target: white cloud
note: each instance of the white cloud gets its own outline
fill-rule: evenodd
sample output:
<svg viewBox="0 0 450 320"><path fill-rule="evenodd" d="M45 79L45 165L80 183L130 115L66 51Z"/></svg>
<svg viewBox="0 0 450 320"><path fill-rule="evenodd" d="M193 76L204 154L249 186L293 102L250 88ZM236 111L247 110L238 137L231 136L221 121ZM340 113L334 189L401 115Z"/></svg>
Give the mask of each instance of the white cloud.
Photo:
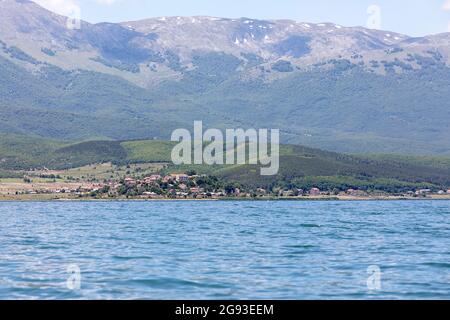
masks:
<svg viewBox="0 0 450 320"><path fill-rule="evenodd" d="M110 5L115 3L117 1L115 0L93 0L96 2L102 4Z"/></svg>
<svg viewBox="0 0 450 320"><path fill-rule="evenodd" d="M74 14L76 12L80 12L80 7L76 1L74 0L32 0L41 6L49 10L58 14L66 16L70 16Z"/></svg>
<svg viewBox="0 0 450 320"><path fill-rule="evenodd" d="M33 0L34 2L51 11L61 15L69 16L74 14L74 12L80 12L80 5L78 0ZM117 0L89 0L99 4L106 5L111 5L117 2Z"/></svg>
<svg viewBox="0 0 450 320"><path fill-rule="evenodd" d="M442 9L445 11L450 11L450 0L446 0L444 4L443 5Z"/></svg>

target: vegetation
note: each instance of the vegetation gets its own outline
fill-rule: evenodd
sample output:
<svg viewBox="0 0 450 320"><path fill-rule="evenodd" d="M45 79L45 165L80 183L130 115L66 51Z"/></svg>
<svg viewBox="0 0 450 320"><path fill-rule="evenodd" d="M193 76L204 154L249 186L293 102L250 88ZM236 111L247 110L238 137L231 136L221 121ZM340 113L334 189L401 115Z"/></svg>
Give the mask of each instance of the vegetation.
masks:
<svg viewBox="0 0 450 320"><path fill-rule="evenodd" d="M47 55L50 56L55 56L56 54L56 52L48 48L41 48L41 52L42 52Z"/></svg>
<svg viewBox="0 0 450 320"><path fill-rule="evenodd" d="M272 189L276 188L287 189L308 189L314 186L324 190L337 190L342 191L352 188L365 191L378 190L389 192L402 192L420 189L446 190L450 185L450 158L432 158L377 155L357 156L347 155L298 146L284 145L280 146L280 170L277 176L261 176L259 167L255 165L187 165L177 166L171 165L170 155L174 142L151 140L127 141L89 141L78 143L71 143L18 136L2 135L0 141L0 166L3 176L21 176L13 173L32 168L69 169L73 168L110 162L124 168L119 170L110 168L101 173L102 179L117 178L128 174L143 175L152 163L160 165L158 171L162 174L186 172L192 174L206 175L249 189L263 188ZM75 176L89 178L88 172L83 175L73 172L63 177Z"/></svg>
<svg viewBox="0 0 450 320"><path fill-rule="evenodd" d="M16 171L6 170L0 169L0 179L11 178L21 178L23 175L23 173Z"/></svg>
<svg viewBox="0 0 450 320"><path fill-rule="evenodd" d="M271 66L284 74L257 72L263 62L259 57L247 55L239 58L228 54L196 52L193 58L193 68L183 68L176 53L169 51L159 56L182 78L164 81L148 89L140 88L118 77L89 71L67 71L40 62L39 71L34 74L4 58L0 58L0 132L70 140L94 140L167 139L174 128L190 127L200 117L211 127L261 127L281 129L283 142L342 152L361 153L375 152L390 153L450 155L450 146L447 138L450 133L446 121L450 116L447 104L449 100L450 70L437 52L426 56L410 55L407 67L405 61L381 61L375 62L388 74L382 75L367 71L370 66L355 64L345 59L334 59L307 71L296 70L291 62L282 60ZM116 56L105 58L109 62L119 61L125 65L137 65L141 60L138 52L134 52L137 56L131 60ZM253 77L242 77L241 69L251 71ZM410 69L412 64L421 66L418 70ZM4 45L2 50L12 50ZM289 44L287 48L295 48Z"/></svg>
<svg viewBox="0 0 450 320"><path fill-rule="evenodd" d="M171 162L170 154L171 156L171 151L175 143L166 141L146 140L142 140L140 141L132 141L122 142L121 145L127 153L127 160L131 162Z"/></svg>
<svg viewBox="0 0 450 320"><path fill-rule="evenodd" d="M108 67L115 68L122 71L126 71L134 73L139 73L140 69L138 64L128 64L121 61L113 60L108 60L98 57L96 58L91 58L91 60L98 62Z"/></svg>
<svg viewBox="0 0 450 320"><path fill-rule="evenodd" d="M33 64L38 64L38 61L20 49L14 46L10 47L7 47L5 44L3 47L3 51L7 54L13 58L26 62Z"/></svg>
<svg viewBox="0 0 450 320"><path fill-rule="evenodd" d="M291 72L295 69L292 66L291 62L283 60L280 60L278 61L272 65L272 69L279 72Z"/></svg>
<svg viewBox="0 0 450 320"><path fill-rule="evenodd" d="M300 36L294 35L296 36L291 36L277 44L275 50L281 55L289 55L298 58L311 52L311 49L309 45L312 39L310 37Z"/></svg>

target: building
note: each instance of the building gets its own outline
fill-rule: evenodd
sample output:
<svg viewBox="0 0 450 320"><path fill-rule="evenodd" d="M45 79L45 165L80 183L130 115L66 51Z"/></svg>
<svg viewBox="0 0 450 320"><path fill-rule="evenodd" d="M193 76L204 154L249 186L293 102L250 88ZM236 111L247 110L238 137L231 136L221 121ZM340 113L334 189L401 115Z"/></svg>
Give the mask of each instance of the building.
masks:
<svg viewBox="0 0 450 320"><path fill-rule="evenodd" d="M432 190L430 189L420 189L422 190L418 190L416 193L416 194L421 195L428 194L432 192Z"/></svg>
<svg viewBox="0 0 450 320"><path fill-rule="evenodd" d="M189 181L189 176L185 174L171 174L171 176L175 181L180 182L185 182Z"/></svg>
<svg viewBox="0 0 450 320"><path fill-rule="evenodd" d="M152 192L144 192L142 196L143 198L156 199L160 199L165 198L161 195L156 194L158 193Z"/></svg>
<svg viewBox="0 0 450 320"><path fill-rule="evenodd" d="M196 187L192 187L191 189L190 187L190 192L193 193L200 193L204 191L204 189L202 188Z"/></svg>
<svg viewBox="0 0 450 320"><path fill-rule="evenodd" d="M258 188L257 191L258 193L262 194L266 194L266 190L262 188Z"/></svg>
<svg viewBox="0 0 450 320"><path fill-rule="evenodd" d="M130 186L134 186L138 183L137 182L135 179L131 178L127 177L129 178L125 178L124 181L125 185Z"/></svg>
<svg viewBox="0 0 450 320"><path fill-rule="evenodd" d="M187 185L183 183L181 183L181 185L180 183L178 187L180 188L178 189L185 190L187 189Z"/></svg>
<svg viewBox="0 0 450 320"><path fill-rule="evenodd" d="M145 178L144 181L145 183L149 184L154 183L158 181L162 178L160 175L152 175L150 176Z"/></svg>
<svg viewBox="0 0 450 320"><path fill-rule="evenodd" d="M182 197L187 198L187 197L189 194L185 192L176 192L176 194L178 197Z"/></svg>
<svg viewBox="0 0 450 320"><path fill-rule="evenodd" d="M309 193L311 197L312 196L319 196L320 194L320 189L316 188L312 188Z"/></svg>

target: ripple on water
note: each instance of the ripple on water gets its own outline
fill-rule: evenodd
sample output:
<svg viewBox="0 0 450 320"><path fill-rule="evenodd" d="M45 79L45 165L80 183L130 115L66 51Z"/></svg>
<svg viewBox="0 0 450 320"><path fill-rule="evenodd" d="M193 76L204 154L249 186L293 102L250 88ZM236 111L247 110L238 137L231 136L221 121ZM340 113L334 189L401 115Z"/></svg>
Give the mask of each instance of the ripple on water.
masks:
<svg viewBox="0 0 450 320"><path fill-rule="evenodd" d="M39 203L0 203L0 299L20 298L25 299L115 299L128 298L177 299L181 298L200 299L317 299L387 299L450 299L450 262L445 260L449 256L450 234L448 219L450 203L445 201L353 202L196 202L139 202ZM66 289L67 265L76 264L81 268L81 290L76 292ZM380 266L382 274L382 291L372 292L367 291L368 266Z"/></svg>
<svg viewBox="0 0 450 320"><path fill-rule="evenodd" d="M204 288L221 289L230 287L226 284L220 284L212 282L204 283L174 278L161 278L149 279L134 279L126 282L129 283L135 283L135 284L153 288L162 289L178 289L182 290L184 288Z"/></svg>

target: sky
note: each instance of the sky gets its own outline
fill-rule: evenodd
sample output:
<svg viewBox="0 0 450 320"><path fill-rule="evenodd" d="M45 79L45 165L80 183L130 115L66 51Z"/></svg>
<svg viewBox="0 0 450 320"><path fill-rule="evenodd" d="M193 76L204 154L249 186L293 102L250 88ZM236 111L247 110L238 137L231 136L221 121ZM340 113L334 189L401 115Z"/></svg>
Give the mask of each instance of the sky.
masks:
<svg viewBox="0 0 450 320"><path fill-rule="evenodd" d="M185 16L202 15L232 18L246 17L256 19L291 19L296 21L317 23L324 22L332 22L347 26L365 26L402 33L413 36L420 36L445 32L450 32L450 0L165 0L161 1L151 0L33 0L41 5L55 12L69 16L79 11L81 19L94 23L101 22L118 22L136 20L153 17L170 16ZM376 14L377 24L372 23Z"/></svg>

